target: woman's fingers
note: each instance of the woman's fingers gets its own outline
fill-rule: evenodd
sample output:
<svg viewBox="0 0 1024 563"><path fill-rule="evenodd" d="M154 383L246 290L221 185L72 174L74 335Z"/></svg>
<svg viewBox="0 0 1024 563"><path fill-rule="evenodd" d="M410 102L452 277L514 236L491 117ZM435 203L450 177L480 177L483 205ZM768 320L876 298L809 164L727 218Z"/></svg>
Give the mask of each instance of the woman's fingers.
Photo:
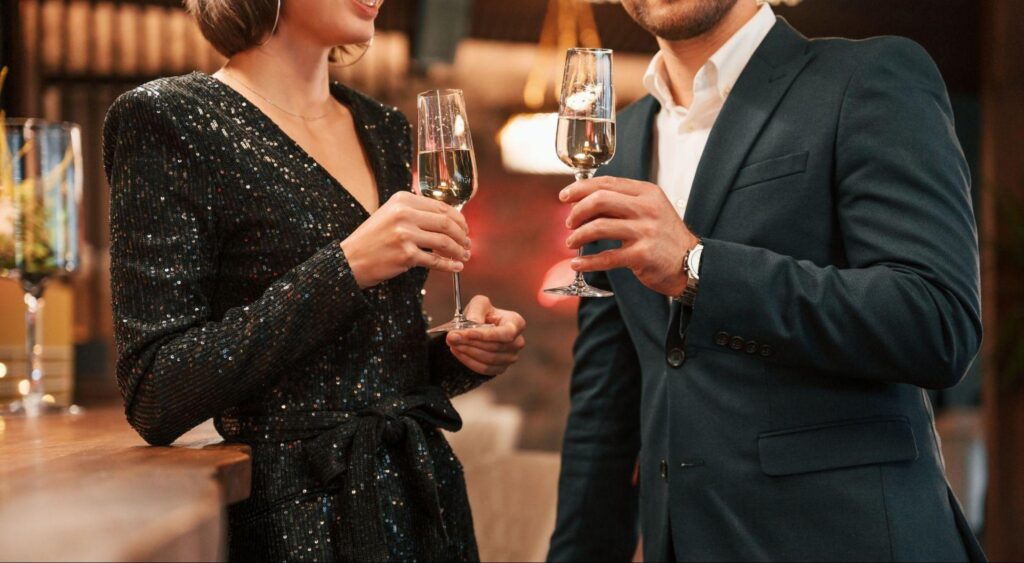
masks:
<svg viewBox="0 0 1024 563"><path fill-rule="evenodd" d="M470 256L470 252L456 241L444 234L425 231L417 231L412 234L413 242L421 249L428 250L449 259L464 262L469 260Z"/></svg>
<svg viewBox="0 0 1024 563"><path fill-rule="evenodd" d="M464 234L468 234L469 229L468 224L464 216L452 206L428 198L420 197L412 203L411 207L426 214L441 216L450 221Z"/></svg>
<svg viewBox="0 0 1024 563"><path fill-rule="evenodd" d="M428 199L427 200L431 206L431 210L443 215L457 224L463 232L468 234L469 230L468 222L467 221L460 211L447 204Z"/></svg>
<svg viewBox="0 0 1024 563"><path fill-rule="evenodd" d="M525 345L525 340L521 333L526 323L518 313L495 308L487 296L479 295L472 298L465 308L465 314L474 321L491 323L495 326L463 330L448 333L447 342L451 348L453 355L469 368L479 373L494 375L502 373L511 365L518 361L519 352Z"/></svg>
<svg viewBox="0 0 1024 563"><path fill-rule="evenodd" d="M520 329L512 323L501 323L495 326L476 328L459 331L457 342L460 340L473 340L487 342L508 343L514 341L519 334Z"/></svg>
<svg viewBox="0 0 1024 563"><path fill-rule="evenodd" d="M460 335L452 339L451 344L462 347L473 347L484 351L493 352L497 352L517 350L521 350L525 341L522 336L517 337L513 342L492 342L466 338Z"/></svg>
<svg viewBox="0 0 1024 563"><path fill-rule="evenodd" d="M480 374L492 376L498 375L504 372L507 366L503 365L499 366L491 365L482 362L471 356L466 352L458 348L452 348L452 354L464 365L475 372Z"/></svg>
<svg viewBox="0 0 1024 563"><path fill-rule="evenodd" d="M412 253L412 267L422 267L434 270L452 273L461 272L464 268L463 262L446 258L439 254L432 253L416 248Z"/></svg>
<svg viewBox="0 0 1024 563"><path fill-rule="evenodd" d="M497 352L493 352L482 350L476 347L459 345L454 348L461 353L483 364L490 365L502 365L507 366L515 363L518 359L518 353L509 351Z"/></svg>
<svg viewBox="0 0 1024 563"><path fill-rule="evenodd" d="M451 218L441 214L420 210L410 210L408 216L409 219L416 229L428 232L432 232L442 234L452 239L465 248L468 249L470 245L470 241L468 236L462 228Z"/></svg>
<svg viewBox="0 0 1024 563"><path fill-rule="evenodd" d="M489 298L484 295L475 295L469 302L464 309L464 313L468 319L480 323L488 322L487 317L495 310Z"/></svg>

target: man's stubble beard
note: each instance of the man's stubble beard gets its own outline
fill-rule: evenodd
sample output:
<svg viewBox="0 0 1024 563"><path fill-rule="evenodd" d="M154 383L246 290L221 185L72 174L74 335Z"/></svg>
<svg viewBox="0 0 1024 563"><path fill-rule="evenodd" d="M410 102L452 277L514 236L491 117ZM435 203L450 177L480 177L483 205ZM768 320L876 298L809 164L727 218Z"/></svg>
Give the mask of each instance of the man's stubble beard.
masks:
<svg viewBox="0 0 1024 563"><path fill-rule="evenodd" d="M649 0L625 0L624 5L634 20L642 27L657 37L671 41L691 39L704 34L716 27L734 6L738 0L689 0L685 2L692 7L688 9L675 10L671 18L656 18L646 10Z"/></svg>

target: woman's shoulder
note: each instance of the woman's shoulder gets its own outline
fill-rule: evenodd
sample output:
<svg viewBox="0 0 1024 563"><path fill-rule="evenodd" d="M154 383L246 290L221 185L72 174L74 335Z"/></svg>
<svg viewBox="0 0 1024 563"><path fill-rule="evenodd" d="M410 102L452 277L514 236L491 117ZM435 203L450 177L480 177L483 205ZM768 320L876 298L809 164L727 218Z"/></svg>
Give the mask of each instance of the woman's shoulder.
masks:
<svg viewBox="0 0 1024 563"><path fill-rule="evenodd" d="M188 75L162 78L151 81L126 92L119 96L108 110L103 127L103 157L105 169L109 172L116 156L121 150L138 151L149 145L162 147L162 150L184 150L191 147L196 135L194 131L198 126L189 116L199 105L201 95L197 90L196 77L195 73Z"/></svg>
<svg viewBox="0 0 1024 563"><path fill-rule="evenodd" d="M200 91L197 73L191 73L186 75L158 78L134 88L120 95L111 106L107 113L107 127L133 123L140 121L169 123L177 121L177 116L197 106L205 98Z"/></svg>

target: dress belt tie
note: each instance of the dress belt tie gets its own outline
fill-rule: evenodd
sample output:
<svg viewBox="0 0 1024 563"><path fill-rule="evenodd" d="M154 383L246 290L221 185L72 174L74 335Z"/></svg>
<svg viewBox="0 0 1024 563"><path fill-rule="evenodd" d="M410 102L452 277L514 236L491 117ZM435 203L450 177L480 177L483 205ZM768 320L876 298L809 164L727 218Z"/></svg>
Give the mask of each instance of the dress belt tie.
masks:
<svg viewBox="0 0 1024 563"><path fill-rule="evenodd" d="M404 455L396 456L406 499L418 528L422 524L428 544L424 546L433 557L441 556L449 542L440 504L434 466L423 428L439 428L454 432L462 428L461 418L442 389L432 386L418 389L404 396L383 399L378 403L353 413L317 412L318 423L330 425L303 429L293 428L265 434L262 439L286 441L303 438L310 438L302 445L315 478L328 488L337 488L347 517L357 524L352 527L353 556L356 560L383 561L390 559L380 506L380 497L376 472L376 454L384 444L401 447Z"/></svg>

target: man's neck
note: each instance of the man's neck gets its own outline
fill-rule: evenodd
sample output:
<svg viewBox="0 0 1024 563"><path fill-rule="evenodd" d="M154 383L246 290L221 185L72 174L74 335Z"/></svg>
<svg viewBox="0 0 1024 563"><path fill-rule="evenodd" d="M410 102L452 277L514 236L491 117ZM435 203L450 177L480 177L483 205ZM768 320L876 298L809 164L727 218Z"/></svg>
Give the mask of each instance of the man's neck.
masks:
<svg viewBox="0 0 1024 563"><path fill-rule="evenodd" d="M739 0L714 28L697 37L675 41L657 38L662 53L669 85L675 104L689 108L693 100L693 87L694 79L698 71L710 58L719 49L740 29L756 15L760 5L748 0Z"/></svg>

